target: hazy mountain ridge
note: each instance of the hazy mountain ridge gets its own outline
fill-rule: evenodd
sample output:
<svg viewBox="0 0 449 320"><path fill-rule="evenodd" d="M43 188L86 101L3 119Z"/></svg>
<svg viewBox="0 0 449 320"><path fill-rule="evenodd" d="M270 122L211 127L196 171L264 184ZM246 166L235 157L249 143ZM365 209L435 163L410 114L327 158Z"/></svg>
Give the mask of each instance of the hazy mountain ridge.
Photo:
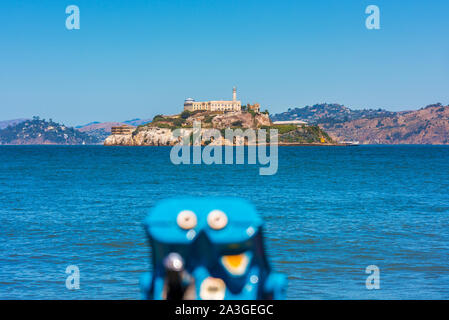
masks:
<svg viewBox="0 0 449 320"><path fill-rule="evenodd" d="M120 126L124 124L125 123L119 122L102 122L104 123L96 122L92 122L92 123L82 126L75 128L79 131L89 135L95 138L100 141L102 141L108 137L111 133L111 128L114 126Z"/></svg>
<svg viewBox="0 0 449 320"><path fill-rule="evenodd" d="M138 118L120 122L99 122L97 121L89 123L85 125L80 125L75 128L80 131L90 135L101 141L105 140L111 133L111 128L114 126L120 126L125 124L135 126L146 124L152 121L152 119L142 119Z"/></svg>
<svg viewBox="0 0 449 320"><path fill-rule="evenodd" d="M73 145L88 144L97 144L103 142L94 137L79 131L74 128L63 125L52 121L41 120L37 117L32 118L34 119L24 121L0 130L0 144L7 145L18 145L41 144Z"/></svg>
<svg viewBox="0 0 449 320"><path fill-rule="evenodd" d="M30 119L24 118L18 118L20 119L16 119L0 121L0 130L8 127L9 126L13 126L17 124L25 121Z"/></svg>
<svg viewBox="0 0 449 320"><path fill-rule="evenodd" d="M153 117L151 118L142 119L138 118L125 121L122 122L125 124L135 126L144 125L148 123L152 122L153 118Z"/></svg>

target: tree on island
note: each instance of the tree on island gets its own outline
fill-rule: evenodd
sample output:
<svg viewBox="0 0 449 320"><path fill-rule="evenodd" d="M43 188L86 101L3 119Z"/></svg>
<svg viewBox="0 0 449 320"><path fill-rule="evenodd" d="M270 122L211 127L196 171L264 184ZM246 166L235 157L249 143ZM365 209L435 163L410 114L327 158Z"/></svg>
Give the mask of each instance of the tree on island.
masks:
<svg viewBox="0 0 449 320"><path fill-rule="evenodd" d="M190 117L192 113L190 111L186 110L184 110L180 115L180 116L182 119L186 119Z"/></svg>

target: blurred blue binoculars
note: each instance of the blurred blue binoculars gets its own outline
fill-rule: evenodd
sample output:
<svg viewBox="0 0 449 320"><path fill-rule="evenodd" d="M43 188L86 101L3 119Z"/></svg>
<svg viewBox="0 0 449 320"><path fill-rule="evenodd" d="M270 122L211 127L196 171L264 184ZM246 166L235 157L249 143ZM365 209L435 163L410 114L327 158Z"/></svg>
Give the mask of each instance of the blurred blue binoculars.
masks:
<svg viewBox="0 0 449 320"><path fill-rule="evenodd" d="M262 229L262 220L251 203L241 199L231 198L178 198L162 201L152 208L144 224L152 250L152 271L143 275L141 279L141 289L144 299L191 300L195 299L208 300L228 300L285 299L287 281L284 275L272 273L264 248Z"/></svg>

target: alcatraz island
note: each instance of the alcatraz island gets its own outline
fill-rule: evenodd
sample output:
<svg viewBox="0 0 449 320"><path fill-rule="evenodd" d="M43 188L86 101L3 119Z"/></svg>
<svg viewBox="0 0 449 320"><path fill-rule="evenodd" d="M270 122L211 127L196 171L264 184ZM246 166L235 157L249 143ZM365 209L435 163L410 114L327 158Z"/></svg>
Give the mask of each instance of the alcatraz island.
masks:
<svg viewBox="0 0 449 320"><path fill-rule="evenodd" d="M231 100L196 101L188 97L184 102L184 107L182 113L175 115L156 115L150 123L135 127L130 125L115 126L111 128L111 135L105 139L104 145L109 146L172 146L178 144L182 138L174 134L174 130L181 129L186 132L192 132L194 125L200 123L202 133L201 145L231 145L247 144L247 140L238 140L230 141L225 138L225 129L239 129L243 130L250 129L264 129L268 132L272 129L277 129L279 145L290 146L324 146L349 145L345 143L337 143L323 130L317 125L310 125L306 122L298 120L271 122L268 110L262 111L258 103L242 105L241 101L237 100L237 92L234 86ZM221 135L220 141L202 132L213 129L220 130Z"/></svg>

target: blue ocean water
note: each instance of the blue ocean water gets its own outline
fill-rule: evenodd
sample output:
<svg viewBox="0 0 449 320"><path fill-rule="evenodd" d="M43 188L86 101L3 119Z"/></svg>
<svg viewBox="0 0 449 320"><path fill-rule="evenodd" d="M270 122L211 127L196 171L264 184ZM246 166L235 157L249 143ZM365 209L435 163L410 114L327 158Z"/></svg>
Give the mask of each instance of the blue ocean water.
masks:
<svg viewBox="0 0 449 320"><path fill-rule="evenodd" d="M140 295L138 284L140 275L150 268L150 252L141 223L149 210L158 200L179 195L206 196L239 196L253 202L265 220L265 234L268 253L275 270L287 274L289 280L288 299L449 299L449 147L439 146L285 147L279 148L279 170L274 176L259 176L258 165L173 165L169 160L169 147L37 146L0 146L0 299L138 299ZM80 290L69 291L65 286L67 265L78 265L81 275ZM376 264L380 270L380 290L367 290L365 267Z"/></svg>

